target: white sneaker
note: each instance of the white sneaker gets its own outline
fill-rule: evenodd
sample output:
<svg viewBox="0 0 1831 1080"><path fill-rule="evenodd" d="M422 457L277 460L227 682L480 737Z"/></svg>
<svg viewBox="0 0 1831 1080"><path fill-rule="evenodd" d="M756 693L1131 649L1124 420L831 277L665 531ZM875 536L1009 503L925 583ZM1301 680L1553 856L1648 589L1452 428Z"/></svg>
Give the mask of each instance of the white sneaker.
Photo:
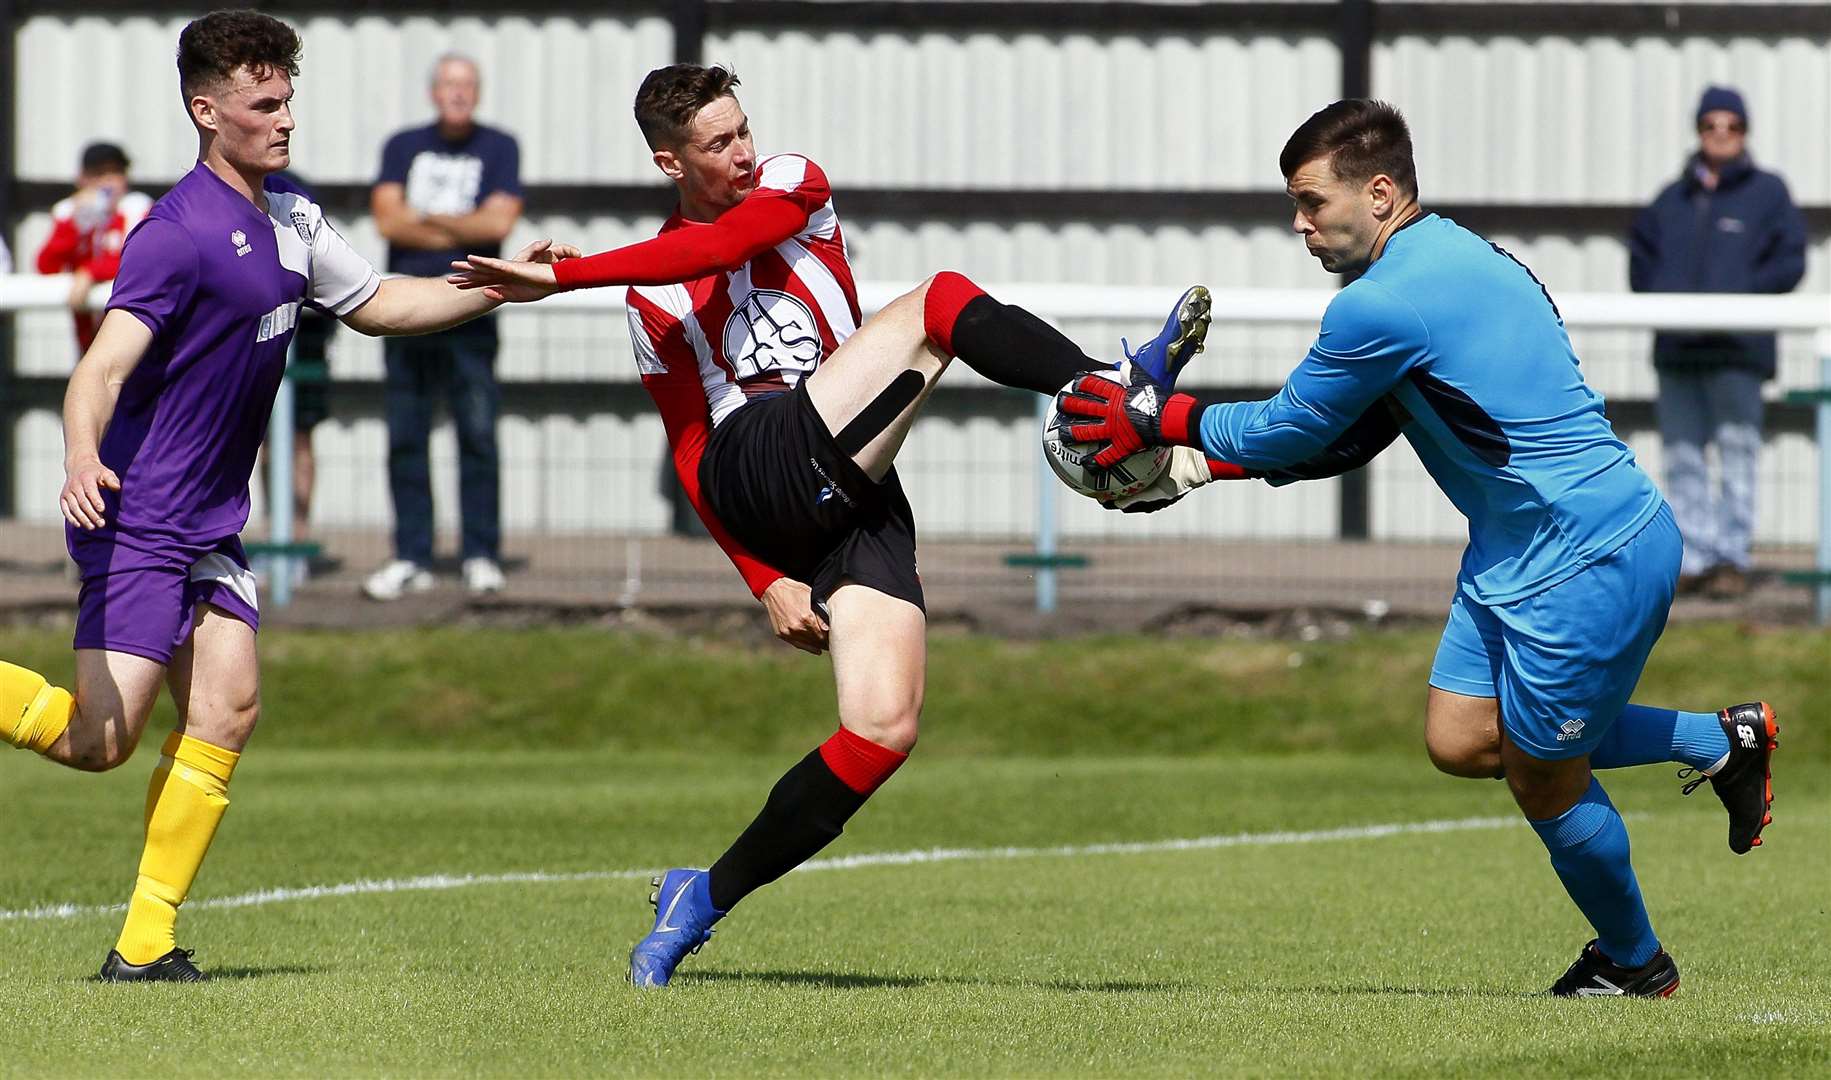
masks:
<svg viewBox="0 0 1831 1080"><path fill-rule="evenodd" d="M395 559L367 577L362 587L365 595L376 601L391 601L397 599L407 592L422 593L430 590L436 585L431 571L409 560Z"/></svg>
<svg viewBox="0 0 1831 1080"><path fill-rule="evenodd" d="M462 574L467 589L473 596L500 592L505 584L505 576L497 563L488 557L473 557L465 560L462 565Z"/></svg>

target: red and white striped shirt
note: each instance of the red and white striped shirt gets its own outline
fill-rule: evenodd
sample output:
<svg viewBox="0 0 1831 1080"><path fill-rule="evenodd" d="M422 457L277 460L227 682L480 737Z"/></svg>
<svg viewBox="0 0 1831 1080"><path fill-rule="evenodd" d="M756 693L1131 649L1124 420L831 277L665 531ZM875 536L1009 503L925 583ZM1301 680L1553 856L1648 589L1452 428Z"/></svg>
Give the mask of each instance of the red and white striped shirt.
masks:
<svg viewBox="0 0 1831 1080"><path fill-rule="evenodd" d="M639 370L645 379L690 373L701 385L714 426L749 400L790 390L856 329L860 319L856 289L827 180L817 165L798 155L778 155L760 162L758 185L745 200L786 199L807 215L798 231L734 268L670 285L636 285L629 289L631 331ZM678 229L718 229L721 223L689 223L677 213L662 227L663 236Z"/></svg>
<svg viewBox="0 0 1831 1080"><path fill-rule="evenodd" d="M757 596L782 574L751 555L733 540L704 503L698 483L699 464L712 429L750 401L790 391L855 331L861 319L856 288L828 182L818 165L799 155L776 155L759 162L757 186L740 205L712 223L689 223L676 212L663 227L660 239L607 255L635 255L651 245L651 256L692 274L675 276L676 283L633 285L628 292L629 321L638 370L661 412L678 473L691 501ZM566 285L590 281L590 259L560 263Z"/></svg>

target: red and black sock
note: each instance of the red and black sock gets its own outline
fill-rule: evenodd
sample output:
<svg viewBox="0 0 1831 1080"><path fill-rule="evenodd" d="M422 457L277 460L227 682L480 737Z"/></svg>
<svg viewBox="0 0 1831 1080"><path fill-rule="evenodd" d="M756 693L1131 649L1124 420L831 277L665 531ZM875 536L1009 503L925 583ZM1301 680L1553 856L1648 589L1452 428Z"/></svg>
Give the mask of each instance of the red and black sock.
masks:
<svg viewBox="0 0 1831 1080"><path fill-rule="evenodd" d="M1020 307L1000 303L964 276L949 270L936 275L926 293L924 315L928 338L941 350L962 360L980 374L1003 385L1052 395L1080 374L1109 366L1087 357L1078 346L1046 322Z"/></svg>
<svg viewBox="0 0 1831 1080"><path fill-rule="evenodd" d="M710 870L708 886L713 907L725 912L746 896L809 859L842 833L844 824L907 758L906 754L878 745L843 728L792 767L774 786L761 812Z"/></svg>

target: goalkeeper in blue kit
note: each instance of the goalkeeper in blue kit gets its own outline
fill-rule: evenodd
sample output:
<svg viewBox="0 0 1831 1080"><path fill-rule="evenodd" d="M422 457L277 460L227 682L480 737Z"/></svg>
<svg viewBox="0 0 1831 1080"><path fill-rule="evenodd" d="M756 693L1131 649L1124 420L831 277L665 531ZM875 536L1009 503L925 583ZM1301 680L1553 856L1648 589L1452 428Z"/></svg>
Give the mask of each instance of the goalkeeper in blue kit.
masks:
<svg viewBox="0 0 1831 1080"><path fill-rule="evenodd" d="M1668 615L1680 564L1681 540L1668 505L1604 416L1603 399L1586 385L1554 301L1530 271L1497 245L1419 206L1409 132L1397 109L1377 101L1345 100L1319 111L1294 133L1280 156L1297 231L1326 270L1351 277L1326 310L1316 342L1275 397L1225 404L1174 392L1134 366L1123 383L1084 377L1062 393L1059 407L1081 418L1071 436L1104 445L1095 461L1104 465L1151 445L1187 446L1274 483L1330 475L1364 464L1402 433L1451 502L1469 519L1469 541L1430 678L1425 741L1436 767L1460 777L1504 777L1568 893L1597 934L1550 993L1668 997L1679 985L1678 969L1653 931L1630 860L1626 827L1592 770L1677 761L1697 773L1686 794L1708 778L1729 812L1729 845L1738 855L1750 851L1771 819L1770 761L1779 734L1772 707L1760 701L1702 714L1628 703Z"/></svg>

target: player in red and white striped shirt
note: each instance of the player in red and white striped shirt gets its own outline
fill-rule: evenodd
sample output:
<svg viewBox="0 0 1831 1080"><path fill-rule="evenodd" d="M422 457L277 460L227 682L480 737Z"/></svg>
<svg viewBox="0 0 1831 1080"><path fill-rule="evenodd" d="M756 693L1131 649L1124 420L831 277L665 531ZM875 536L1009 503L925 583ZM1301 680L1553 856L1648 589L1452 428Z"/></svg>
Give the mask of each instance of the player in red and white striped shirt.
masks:
<svg viewBox="0 0 1831 1080"><path fill-rule="evenodd" d="M811 653L831 650L838 695L840 729L779 780L758 817L709 871L675 869L658 880L656 926L632 953L631 979L639 985L665 985L679 962L738 900L816 854L904 760L916 741L925 667L925 622L913 517L892 463L919 409L955 355L995 382L1049 394L1099 364L1034 315L992 299L959 274L942 272L864 322L826 175L797 154L757 158L730 71L680 64L650 73L638 93L635 111L658 165L680 190L680 204L655 240L547 266L476 257L454 264L453 282L503 300L534 301L561 289L627 284L631 330L643 382L660 408L681 480L696 510L766 609L778 637ZM1196 288L1180 301L1159 339L1142 349L1170 371L1199 349L1208 320L1205 290Z"/></svg>
<svg viewBox="0 0 1831 1080"><path fill-rule="evenodd" d="M860 317L854 281L827 179L816 163L797 155L779 155L759 161L746 154L739 167L755 179L742 202L715 222L692 219L680 208L662 225L661 237L678 246L640 245L570 262L555 277L564 288L628 283L629 322L638 370L661 412L680 478L715 538L733 560L755 596L762 597L783 575L733 540L715 515L708 514L700 490L700 462L712 430L747 403L791 391L859 327ZM778 628L790 627L790 642L818 650L818 633L800 590L794 590L797 613L775 620Z"/></svg>

